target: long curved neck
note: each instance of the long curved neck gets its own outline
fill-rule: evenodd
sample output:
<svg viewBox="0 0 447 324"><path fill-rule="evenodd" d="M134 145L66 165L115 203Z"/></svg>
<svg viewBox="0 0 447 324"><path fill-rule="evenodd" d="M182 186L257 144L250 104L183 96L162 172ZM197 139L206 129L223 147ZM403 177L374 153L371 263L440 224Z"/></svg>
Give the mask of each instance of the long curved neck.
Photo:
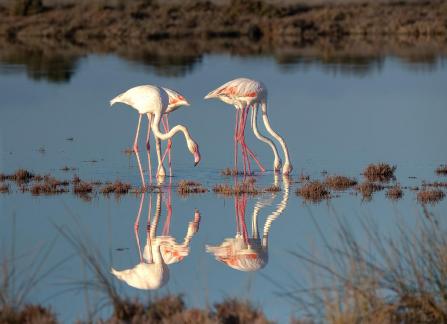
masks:
<svg viewBox="0 0 447 324"><path fill-rule="evenodd" d="M261 141L269 145L273 152L275 161L275 165L281 161L279 157L277 149L274 143L268 138L260 134L257 127L257 114L258 110L256 105L252 105L252 128L255 136Z"/></svg>
<svg viewBox="0 0 447 324"><path fill-rule="evenodd" d="M267 113L267 107L266 98L264 98L261 103L261 104L263 119L266 129L275 139L279 141L283 150L285 157L285 164L290 164L290 159L288 149L286 144L283 138L273 130L270 124Z"/></svg>
<svg viewBox="0 0 447 324"><path fill-rule="evenodd" d="M186 127L182 125L177 125L170 130L170 131L166 133L162 133L160 130L159 125L161 117L161 115L159 114L155 114L152 126L152 129L156 137L162 140L165 140L169 139L174 136L177 132L182 132L184 135L187 142L191 141L191 137Z"/></svg>

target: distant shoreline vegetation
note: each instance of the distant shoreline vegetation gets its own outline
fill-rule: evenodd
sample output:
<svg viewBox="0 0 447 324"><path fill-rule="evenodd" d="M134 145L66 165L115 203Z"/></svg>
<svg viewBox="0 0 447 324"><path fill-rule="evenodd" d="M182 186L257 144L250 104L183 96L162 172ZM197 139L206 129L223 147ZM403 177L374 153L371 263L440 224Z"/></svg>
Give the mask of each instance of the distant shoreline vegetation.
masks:
<svg viewBox="0 0 447 324"><path fill-rule="evenodd" d="M258 0L202 1L193 0L181 1L135 0L131 1L105 1L57 2L53 4L40 0L5 0L0 3L0 13L3 17L0 23L0 35L9 38L38 37L78 40L95 39L99 40L110 39L124 41L135 39L157 40L191 38L198 39L231 38L246 38L256 41L279 43L291 40L302 43L322 38L326 38L338 40L348 36L368 37L390 35L413 38L430 36L444 38L447 34L447 26L445 22L447 15L447 3L441 0L415 1L325 1L314 2L292 1L277 3L272 1Z"/></svg>

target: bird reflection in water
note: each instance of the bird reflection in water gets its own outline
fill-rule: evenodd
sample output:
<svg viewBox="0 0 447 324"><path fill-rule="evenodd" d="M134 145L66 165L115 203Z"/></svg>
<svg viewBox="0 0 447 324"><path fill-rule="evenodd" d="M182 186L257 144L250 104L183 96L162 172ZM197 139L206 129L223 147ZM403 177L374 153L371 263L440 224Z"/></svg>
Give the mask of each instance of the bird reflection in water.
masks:
<svg viewBox="0 0 447 324"><path fill-rule="evenodd" d="M170 186L165 200L167 213L165 223L162 230L162 235L156 235L161 213L162 197L162 192L156 193L156 204L153 218L151 223L152 195L149 194L149 202L146 232L146 241L142 250L139 235L139 224L145 198L145 193L142 194L138 211L134 226L135 237L137 242L139 257L139 263L132 268L119 271L113 268L111 270L112 274L120 280L135 288L149 290L154 290L162 287L169 281L169 270L168 265L182 261L190 252L189 245L193 236L198 232L200 220L200 214L198 210L194 211L193 221L189 222L186 235L182 243L178 243L173 237L169 235L172 215L171 192L171 186Z"/></svg>
<svg viewBox="0 0 447 324"><path fill-rule="evenodd" d="M270 197L260 197L255 204L252 215L251 230L251 236L249 236L245 220L245 213L247 202L247 194L235 195L236 230L236 236L231 238L226 238L220 245L216 246L206 245L206 251L213 254L217 260L224 263L230 267L237 270L250 272L259 270L265 267L268 262L268 238L270 229L272 224L282 213L287 205L289 194L289 180L285 175L283 178L283 193L282 200L278 203L277 207L266 219L261 238L258 228L258 215L263 208L272 204L277 194L273 193Z"/></svg>

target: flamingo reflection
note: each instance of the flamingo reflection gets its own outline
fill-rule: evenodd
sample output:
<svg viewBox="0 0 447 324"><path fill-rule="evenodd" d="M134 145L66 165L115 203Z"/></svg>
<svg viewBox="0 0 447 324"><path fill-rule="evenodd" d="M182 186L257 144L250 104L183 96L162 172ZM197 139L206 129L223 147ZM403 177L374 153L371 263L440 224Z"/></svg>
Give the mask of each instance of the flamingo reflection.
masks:
<svg viewBox="0 0 447 324"><path fill-rule="evenodd" d="M266 219L261 238L258 228L258 216L262 208L271 205L276 197L275 193L268 198L262 197L256 202L252 213L251 232L251 236L249 236L245 220L245 213L247 201L247 194L235 196L235 207L237 228L235 237L225 239L220 245L216 246L206 245L207 252L212 253L218 261L222 262L234 269L248 272L260 270L266 266L268 262L268 238L270 229L272 224L282 213L287 205L289 194L289 179L283 176L283 196L276 209Z"/></svg>
<svg viewBox="0 0 447 324"><path fill-rule="evenodd" d="M139 257L139 263L132 268L119 271L113 268L111 270L112 274L120 280L135 288L147 290L154 290L162 287L169 281L169 270L168 265L182 261L190 252L189 245L193 236L196 234L199 228L200 214L198 210L195 210L193 220L189 222L186 235L182 243L177 243L175 239L169 235L172 215L171 192L171 186L165 200L167 213L165 223L163 227L162 235L156 235L161 213L162 197L162 192L158 192L156 196L156 204L153 219L151 223L152 195L149 195L149 202L146 232L146 241L142 250L139 235L139 225L145 198L145 193L142 194L138 211L134 226L134 231L138 249Z"/></svg>

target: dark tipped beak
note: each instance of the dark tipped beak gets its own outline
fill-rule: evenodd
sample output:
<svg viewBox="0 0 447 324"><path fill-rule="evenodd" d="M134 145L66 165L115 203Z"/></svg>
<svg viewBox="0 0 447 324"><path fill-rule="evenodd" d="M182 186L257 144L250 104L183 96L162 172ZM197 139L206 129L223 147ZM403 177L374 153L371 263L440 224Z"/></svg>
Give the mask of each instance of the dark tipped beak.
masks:
<svg viewBox="0 0 447 324"><path fill-rule="evenodd" d="M196 167L199 163L201 161L198 161L194 163L194 167Z"/></svg>

